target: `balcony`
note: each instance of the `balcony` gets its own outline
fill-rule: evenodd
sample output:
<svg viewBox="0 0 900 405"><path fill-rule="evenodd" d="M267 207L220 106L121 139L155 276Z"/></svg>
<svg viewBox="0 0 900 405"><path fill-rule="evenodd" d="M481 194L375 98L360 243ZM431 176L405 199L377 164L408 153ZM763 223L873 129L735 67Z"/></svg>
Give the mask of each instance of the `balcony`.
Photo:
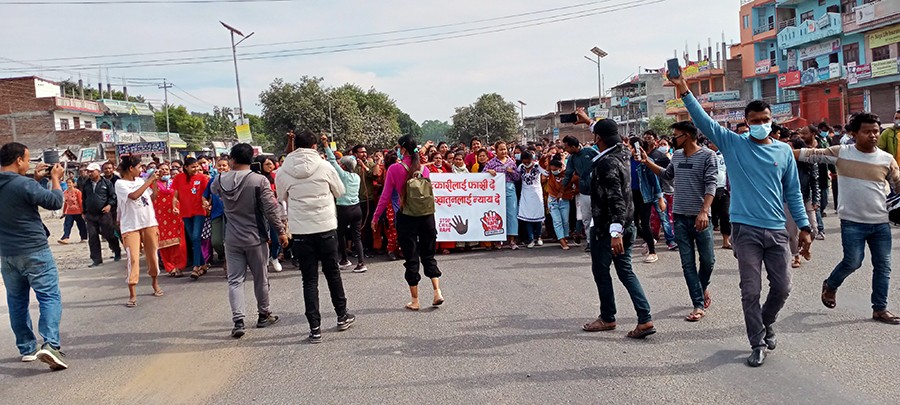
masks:
<svg viewBox="0 0 900 405"><path fill-rule="evenodd" d="M788 27L795 27L796 25L796 18L792 18L778 22L778 30L779 32Z"/></svg>
<svg viewBox="0 0 900 405"><path fill-rule="evenodd" d="M825 13L820 18L813 20L804 20L797 26L789 26L781 30L778 34L778 45L783 49L793 48L807 43L816 41L841 34L843 31L843 24L841 14L837 13Z"/></svg>
<svg viewBox="0 0 900 405"><path fill-rule="evenodd" d="M900 1L892 0L883 0L869 3L854 7L853 11L842 15L842 20L844 27L844 32L849 34L879 27L885 25L900 15Z"/></svg>
<svg viewBox="0 0 900 405"><path fill-rule="evenodd" d="M754 27L753 32L754 36L762 34L775 29L775 25L774 22L772 23L767 23L763 24L760 26Z"/></svg>

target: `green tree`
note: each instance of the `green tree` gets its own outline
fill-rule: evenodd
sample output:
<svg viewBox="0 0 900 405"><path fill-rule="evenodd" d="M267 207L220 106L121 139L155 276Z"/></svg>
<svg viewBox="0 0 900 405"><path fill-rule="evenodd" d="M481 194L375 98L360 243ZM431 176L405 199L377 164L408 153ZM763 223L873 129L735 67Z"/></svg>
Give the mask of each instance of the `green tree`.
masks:
<svg viewBox="0 0 900 405"><path fill-rule="evenodd" d="M451 131L447 135L452 142L468 142L474 137L479 137L488 144L499 140L511 140L517 138L517 129L519 125L519 118L516 108L513 103L507 101L497 93L491 93L480 96L473 104L463 107L457 107L452 118L453 123Z"/></svg>
<svg viewBox="0 0 900 405"><path fill-rule="evenodd" d="M423 135L422 131L422 127L415 121L405 112L400 112L398 116L398 122L399 130L402 135L412 135L415 139L421 140Z"/></svg>
<svg viewBox="0 0 900 405"><path fill-rule="evenodd" d="M426 120L421 124L422 136L422 140L430 140L435 142L446 141L447 139L447 135L452 129L452 125L445 121L435 120Z"/></svg>
<svg viewBox="0 0 900 405"><path fill-rule="evenodd" d="M668 128L676 122L675 118L661 115L657 115L649 118L649 129L653 130L658 135L670 135L672 131Z"/></svg>
<svg viewBox="0 0 900 405"><path fill-rule="evenodd" d="M275 147L276 140L274 136L266 130L265 123L260 117L252 114L245 114L245 118L249 120L250 127L253 139L253 144L262 147L264 151L279 154L283 151L283 146L280 150Z"/></svg>
<svg viewBox="0 0 900 405"><path fill-rule="evenodd" d="M207 141L203 118L193 115L184 106L180 105L176 107L169 106L169 130L179 134L188 145L188 150L198 150L205 146ZM166 117L165 106L154 113L157 127L161 131L165 131L166 127Z"/></svg>
<svg viewBox="0 0 900 405"><path fill-rule="evenodd" d="M204 113L202 117L204 121L204 126L208 141L217 141L224 142L236 140L236 134L234 126L234 114L232 109L228 107L214 107L212 114Z"/></svg>

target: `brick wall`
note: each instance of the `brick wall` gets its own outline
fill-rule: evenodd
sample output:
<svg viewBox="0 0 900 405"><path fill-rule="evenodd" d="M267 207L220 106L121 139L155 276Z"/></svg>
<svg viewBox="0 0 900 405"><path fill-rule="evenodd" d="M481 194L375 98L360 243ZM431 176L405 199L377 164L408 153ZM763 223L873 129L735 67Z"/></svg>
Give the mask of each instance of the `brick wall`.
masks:
<svg viewBox="0 0 900 405"><path fill-rule="evenodd" d="M0 80L0 115L4 115L12 113L36 111L51 111L55 106L54 98L45 98L41 99L35 98L34 78L24 78L13 80Z"/></svg>
<svg viewBox="0 0 900 405"><path fill-rule="evenodd" d="M28 146L35 149L53 146L55 138L54 134L55 128L52 113L48 112L35 114L31 116L15 118L0 119L0 144L8 143L13 141L12 121L15 121L16 136L15 140Z"/></svg>

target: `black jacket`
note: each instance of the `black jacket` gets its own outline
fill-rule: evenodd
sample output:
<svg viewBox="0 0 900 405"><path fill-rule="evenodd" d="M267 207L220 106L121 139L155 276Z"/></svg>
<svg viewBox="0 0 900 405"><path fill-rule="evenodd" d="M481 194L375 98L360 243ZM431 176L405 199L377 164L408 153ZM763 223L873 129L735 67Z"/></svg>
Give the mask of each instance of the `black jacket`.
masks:
<svg viewBox="0 0 900 405"><path fill-rule="evenodd" d="M115 190L112 182L106 179L101 176L95 188L93 182L89 179L81 186L83 210L85 214L93 214L97 215L101 214L104 206L111 205L111 212L115 213L117 202Z"/></svg>
<svg viewBox="0 0 900 405"><path fill-rule="evenodd" d="M621 143L615 146L599 159L594 161L591 179L591 198L592 214L595 227L600 227L597 232L608 232L611 223L620 223L626 230L633 221L634 217L634 209L631 190L630 156Z"/></svg>

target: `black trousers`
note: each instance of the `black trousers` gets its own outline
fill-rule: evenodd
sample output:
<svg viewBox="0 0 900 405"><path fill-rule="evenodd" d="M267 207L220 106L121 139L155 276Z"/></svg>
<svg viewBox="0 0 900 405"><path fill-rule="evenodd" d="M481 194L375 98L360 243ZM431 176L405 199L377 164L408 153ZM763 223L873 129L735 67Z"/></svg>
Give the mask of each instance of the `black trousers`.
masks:
<svg viewBox="0 0 900 405"><path fill-rule="evenodd" d="M730 193L725 187L717 188L711 208L712 212L712 220L713 226L718 226L722 235L729 236L731 235L731 226L729 210L730 208Z"/></svg>
<svg viewBox="0 0 900 405"><path fill-rule="evenodd" d="M633 200L635 216L635 225L637 229L637 235L644 240L647 245L650 254L655 254L655 240L650 229L650 221L652 205L656 202L646 203L644 201L643 196L640 190L633 190Z"/></svg>
<svg viewBox="0 0 900 405"><path fill-rule="evenodd" d="M374 250L374 237L371 225L373 221L374 212L377 206L377 201L373 199L369 201L361 201L359 205L362 212L361 237L363 247L366 251L370 251Z"/></svg>
<svg viewBox="0 0 900 405"><path fill-rule="evenodd" d="M319 262L323 263L322 268L329 290L333 306L338 317L344 316L347 312L345 295L338 263L338 244L336 230L322 233L305 235L293 235L294 240L293 247L294 254L299 260L302 279L306 316L311 330L321 326L321 315L319 310L318 271Z"/></svg>
<svg viewBox="0 0 900 405"><path fill-rule="evenodd" d="M103 263L103 258L100 235L108 242L109 247L116 256L121 256L121 250L119 240L116 235L116 225L113 219L112 212L105 214L84 214L85 223L87 227L90 256L94 263Z"/></svg>
<svg viewBox="0 0 900 405"><path fill-rule="evenodd" d="M351 206L336 206L337 211L338 229L337 228L341 261L347 260L347 252L345 248L347 240L352 241L352 247L357 254L359 264L364 263L365 259L363 245L361 239L361 233L362 211L359 204Z"/></svg>
<svg viewBox="0 0 900 405"><path fill-rule="evenodd" d="M405 257L405 278L409 286L417 286L421 278L419 271L420 263L423 268L425 276L429 278L439 278L442 274L438 268L435 257L437 232L433 215L414 217L398 213L396 217L396 226L398 243Z"/></svg>

